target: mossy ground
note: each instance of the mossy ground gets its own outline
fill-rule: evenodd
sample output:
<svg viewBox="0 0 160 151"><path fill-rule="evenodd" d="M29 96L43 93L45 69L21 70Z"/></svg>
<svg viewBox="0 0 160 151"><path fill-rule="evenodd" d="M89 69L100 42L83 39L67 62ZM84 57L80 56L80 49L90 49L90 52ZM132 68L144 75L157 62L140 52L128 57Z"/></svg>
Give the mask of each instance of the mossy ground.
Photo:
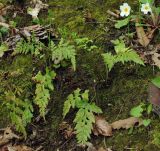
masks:
<svg viewBox="0 0 160 151"><path fill-rule="evenodd" d="M46 117L46 121L40 120L39 123L34 123L38 131L37 138L35 138L35 145L33 142L34 147L43 142L46 151L56 150L58 148L61 150L77 150L75 137L69 140L65 140L62 134L58 133L59 124L62 122L62 110L64 101L69 94L78 87L84 90L89 88L91 96L91 99L95 100L97 105L101 107L103 111L103 114L109 123L110 122L120 119L128 118L130 109L142 102L147 102L147 89L150 79L154 77L153 67L149 66L144 67L131 64L122 65L120 64L116 65L112 71L107 75L105 67L100 53L110 51L113 47L110 40L115 39L119 36L125 33L121 31L115 30L113 25L114 21L108 17L107 10L117 8L124 1L111 0L107 1L103 0L65 0L61 1L57 0L49 0L48 3L50 7L48 11L40 14L40 23L45 24L51 23L54 24L56 29L65 27L71 32L76 32L81 36L90 37L99 48L98 51L90 52L86 52L83 50L77 54L77 69L74 73L71 69L61 69L57 71L57 78L55 84L55 90L52 94L52 98L48 107L49 111ZM92 136L91 142L98 146L105 146L110 147L117 151L121 151L130 149L134 150L155 151L160 150L152 143L153 137L152 136L153 131L159 131L159 118L153 114L149 117L152 119L151 126L146 128L142 126L134 128L133 132L129 135L128 130L119 130L114 133L113 137L107 138L100 136L96 137ZM31 56L20 56L3 58L2 57L0 67L0 94L3 94L6 90L22 89L24 95L34 95L32 76L33 76L33 61ZM32 22L31 18L17 15L15 20L18 26L30 25ZM9 122L6 118L7 112L3 110L3 106L1 106L0 127L5 127ZM84 23L85 10L89 10L96 21L96 23ZM67 118L72 125L71 119L74 117L70 114ZM138 1L131 1L132 4L136 3ZM43 63L37 63L38 67ZM30 131L33 127L31 125Z"/></svg>

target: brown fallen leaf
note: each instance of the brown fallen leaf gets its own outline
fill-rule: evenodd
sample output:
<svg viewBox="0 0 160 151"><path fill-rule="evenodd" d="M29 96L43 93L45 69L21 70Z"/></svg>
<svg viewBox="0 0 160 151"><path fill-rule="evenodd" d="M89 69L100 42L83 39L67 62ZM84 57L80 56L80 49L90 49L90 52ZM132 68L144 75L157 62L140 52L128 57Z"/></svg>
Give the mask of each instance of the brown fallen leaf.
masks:
<svg viewBox="0 0 160 151"><path fill-rule="evenodd" d="M0 146L7 144L8 142L14 138L20 139L20 137L13 133L10 127L7 127L5 130L2 138L0 138Z"/></svg>
<svg viewBox="0 0 160 151"><path fill-rule="evenodd" d="M117 121L112 123L111 125L113 129L122 129L120 128L128 129L134 126L135 124L140 122L139 118L133 117L132 117L122 120Z"/></svg>
<svg viewBox="0 0 160 151"><path fill-rule="evenodd" d="M13 146L9 146L7 147L8 151L35 151L33 149L27 146L23 145L17 145Z"/></svg>
<svg viewBox="0 0 160 151"><path fill-rule="evenodd" d="M98 116L94 117L96 118L95 123L95 125L93 131L94 135L98 135L97 136L100 134L106 136L112 136L112 128L110 124L107 123L109 122L106 122L105 118Z"/></svg>
<svg viewBox="0 0 160 151"><path fill-rule="evenodd" d="M138 41L141 45L145 47L149 45L148 44L150 43L150 40L147 36L145 32L143 27L138 25L139 24L139 20L137 18L136 23L136 31L138 39Z"/></svg>

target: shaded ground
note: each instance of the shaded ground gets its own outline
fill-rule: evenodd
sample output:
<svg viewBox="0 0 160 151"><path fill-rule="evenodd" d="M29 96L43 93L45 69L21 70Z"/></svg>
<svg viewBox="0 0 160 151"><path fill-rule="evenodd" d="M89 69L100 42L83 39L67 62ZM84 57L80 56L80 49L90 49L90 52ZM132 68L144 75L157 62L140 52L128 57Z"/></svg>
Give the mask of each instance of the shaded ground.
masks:
<svg viewBox="0 0 160 151"><path fill-rule="evenodd" d="M77 68L76 73L69 69L61 69L56 72L58 76L55 83L55 90L52 94L52 98L48 107L49 111L46 117L46 121L41 120L37 122L33 121L31 125L28 128L29 135L26 143L31 146L36 148L40 145L44 146L46 151L53 151L57 149L66 151L71 150L85 150L77 146L75 136L68 140L65 140L63 135L58 131L59 125L62 121L62 110L63 104L68 94L69 94L78 87L82 89L89 89L91 94L91 99L95 100L97 105L101 107L103 111L103 114L109 122L129 117L129 112L131 108L137 105L141 102L147 102L147 89L150 79L154 77L154 69L150 66L141 67L132 64L126 65L117 65L107 76L105 67L99 52L106 52L112 50L113 46L111 45L110 40L114 39L123 34L122 32L114 29L113 25L113 21L107 14L107 9L112 7L116 9L122 1L118 1L90 0L84 0L71 1L65 0L61 1L57 0L50 0L48 3L50 4L49 15L47 19L43 19L49 13L45 12L40 15L42 24L53 23L56 29L65 27L72 32L76 32L80 35L93 39L95 44L100 47L98 52L86 52L84 51L78 52L77 59ZM152 144L153 137L152 132L160 130L159 119L156 115L152 114L150 118L152 119L151 126L145 128L143 127L135 128L131 134L128 134L128 130L124 130L116 131L112 137L108 138L92 136L91 142L98 146L111 147L113 150L118 151L128 150L130 148L133 150L155 151L159 150L156 146ZM22 89L25 95L29 95L33 93L34 86L31 79L33 73L33 57L27 56L8 57L0 61L0 94L9 89ZM15 20L20 26L31 24L31 20L32 19L19 14ZM1 106L0 126L4 127L8 124L8 120L6 118L7 111L3 111L3 106ZM86 11L89 11L95 21L88 23L84 23ZM72 125L73 111L66 119ZM32 138L32 131L36 131L36 137ZM28 18L25 24L23 18ZM39 63L34 65L35 66L40 67Z"/></svg>

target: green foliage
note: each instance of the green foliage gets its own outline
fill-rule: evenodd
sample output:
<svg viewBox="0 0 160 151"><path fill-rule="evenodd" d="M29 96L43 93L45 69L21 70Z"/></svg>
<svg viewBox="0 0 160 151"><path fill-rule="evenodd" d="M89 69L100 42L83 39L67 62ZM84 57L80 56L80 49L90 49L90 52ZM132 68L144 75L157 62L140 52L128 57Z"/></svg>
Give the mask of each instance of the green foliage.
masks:
<svg viewBox="0 0 160 151"><path fill-rule="evenodd" d="M82 38L77 38L75 39L76 45L79 47L77 48L83 49L90 52L91 51L98 48L96 47L98 46L93 45L93 41L86 37Z"/></svg>
<svg viewBox="0 0 160 151"><path fill-rule="evenodd" d="M143 116L144 111L145 112L149 115L151 113L152 109L152 104L147 105L143 103L141 103L141 104L131 109L130 114L131 116L136 117L142 119L142 124L146 127L150 125L151 121L151 119L144 119L142 118Z"/></svg>
<svg viewBox="0 0 160 151"><path fill-rule="evenodd" d="M153 139L152 143L158 147L160 147L160 134L159 130L155 130L154 132L153 130Z"/></svg>
<svg viewBox="0 0 160 151"><path fill-rule="evenodd" d="M43 49L44 48L44 44L42 43L37 39L36 39L34 35L29 39L27 40L29 41L27 41L23 39L20 40L16 45L16 47L13 53L11 54L15 55L20 53L21 54L26 54L31 53L33 55L38 56Z"/></svg>
<svg viewBox="0 0 160 151"><path fill-rule="evenodd" d="M141 117L144 110L144 108L143 110L144 104L141 104L137 106L133 108L132 108L130 112L131 116L136 117Z"/></svg>
<svg viewBox="0 0 160 151"><path fill-rule="evenodd" d="M160 88L160 77L159 76L155 78L151 81L151 82L156 86L159 88Z"/></svg>
<svg viewBox="0 0 160 151"><path fill-rule="evenodd" d="M76 124L75 128L76 132L76 136L79 144L86 144L88 140L90 137L91 131L93 128L93 123L95 123L95 118L94 113L102 113L102 110L93 103L89 103L89 91L87 90L83 93L79 92L82 90L78 89L74 91L73 94L70 94L64 104L63 112L63 116L64 118L69 111L70 111L71 107L74 108L78 108L78 112L76 114L74 121Z"/></svg>
<svg viewBox="0 0 160 151"><path fill-rule="evenodd" d="M108 67L109 71L111 70L116 63L120 62L124 64L126 62L127 62L131 61L141 65L144 65L143 61L141 59L137 53L132 49L128 47L126 47L124 41L122 40L117 40L119 39L112 41L113 42L115 46L114 47L116 53L117 54L113 55L110 53L106 53L102 54L104 61L105 65Z"/></svg>
<svg viewBox="0 0 160 151"><path fill-rule="evenodd" d="M27 100L29 99L24 100L20 100L22 99L16 97L16 96L13 92L9 91L5 93L6 98L6 102L4 103L9 111L9 115L13 124L15 125L17 131L23 133L23 134L26 138L27 134L25 129L27 125L27 124L31 123L31 120L33 116L33 107L31 101Z"/></svg>
<svg viewBox="0 0 160 151"><path fill-rule="evenodd" d="M0 58L3 57L4 53L8 50L8 46L5 44L1 44L0 49Z"/></svg>
<svg viewBox="0 0 160 151"><path fill-rule="evenodd" d="M116 25L115 23L115 28L120 29L120 28L125 26L128 25L131 18L129 17L126 18L122 20L117 21Z"/></svg>
<svg viewBox="0 0 160 151"><path fill-rule="evenodd" d="M58 45L55 45L53 41L50 42L50 48L52 55L52 62L53 60L55 65L59 65L61 63L65 60L66 61L70 60L70 61L72 65L74 70L76 69L76 57L75 59L76 53L75 46L70 44L67 40L67 43L62 37Z"/></svg>
<svg viewBox="0 0 160 151"><path fill-rule="evenodd" d="M47 68L46 71L45 75L41 75L43 74L39 71L38 73L33 79L37 82L35 94L36 94L34 101L35 104L38 105L40 114L43 118L45 118L45 114L46 108L48 104L50 97L50 90L52 90L53 92L54 88L52 82L52 80L56 77L56 73L53 71L49 71Z"/></svg>

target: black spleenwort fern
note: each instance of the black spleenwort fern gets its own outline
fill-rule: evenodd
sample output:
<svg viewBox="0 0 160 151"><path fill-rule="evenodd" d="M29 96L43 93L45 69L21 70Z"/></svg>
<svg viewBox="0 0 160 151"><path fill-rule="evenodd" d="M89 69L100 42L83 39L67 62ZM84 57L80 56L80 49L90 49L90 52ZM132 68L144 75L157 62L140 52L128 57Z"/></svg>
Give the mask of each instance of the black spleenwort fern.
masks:
<svg viewBox="0 0 160 151"><path fill-rule="evenodd" d="M90 137L91 131L93 127L93 123L95 123L95 118L94 113L102 113L102 110L93 103L89 103L89 95L88 97L89 91L87 90L83 93L79 92L82 90L78 89L74 91L73 94L70 94L64 104L63 111L63 117L65 117L70 110L72 106L72 108L78 108L78 112L76 114L74 121L76 124L75 128L76 132L76 135L78 143L81 144L85 145Z"/></svg>

